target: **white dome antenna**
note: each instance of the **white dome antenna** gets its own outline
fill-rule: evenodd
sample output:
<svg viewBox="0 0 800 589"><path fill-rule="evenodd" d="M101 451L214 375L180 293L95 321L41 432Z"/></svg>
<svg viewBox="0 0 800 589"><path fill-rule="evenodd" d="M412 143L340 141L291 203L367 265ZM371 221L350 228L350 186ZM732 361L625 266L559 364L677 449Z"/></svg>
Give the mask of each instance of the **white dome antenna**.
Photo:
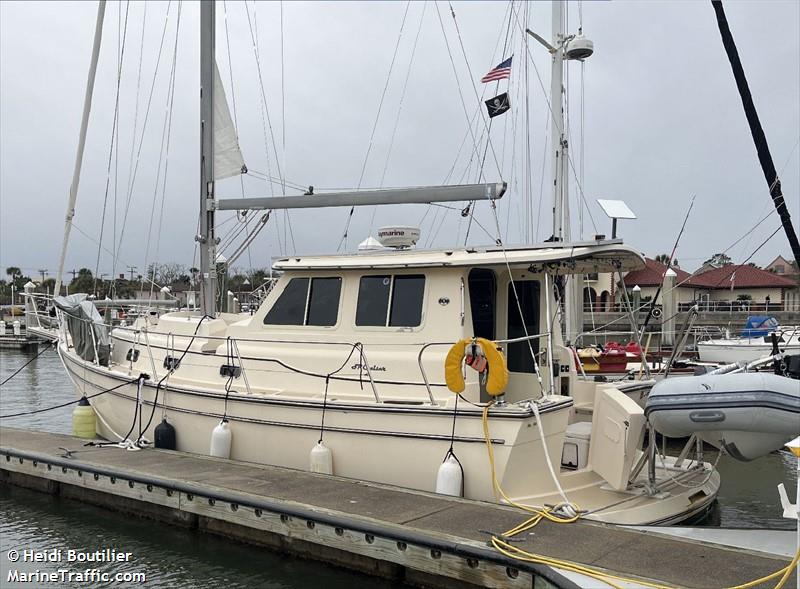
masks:
<svg viewBox="0 0 800 589"><path fill-rule="evenodd" d="M385 247L399 249L407 249L415 245L420 237L420 229L417 227L403 226L390 226L380 228L377 234L377 238L381 245Z"/></svg>
<svg viewBox="0 0 800 589"><path fill-rule="evenodd" d="M591 56L594 51L594 46L592 41L588 39L581 33L579 33L567 43L565 50L566 58L570 60L577 60L582 61Z"/></svg>

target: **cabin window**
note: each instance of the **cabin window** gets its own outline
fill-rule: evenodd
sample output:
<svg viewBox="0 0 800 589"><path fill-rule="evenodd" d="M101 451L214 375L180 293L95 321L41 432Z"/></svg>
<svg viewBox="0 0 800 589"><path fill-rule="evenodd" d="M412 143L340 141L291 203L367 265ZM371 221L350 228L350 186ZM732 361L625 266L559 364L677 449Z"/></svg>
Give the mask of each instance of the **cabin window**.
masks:
<svg viewBox="0 0 800 589"><path fill-rule="evenodd" d="M291 325L334 326L337 321L341 287L341 277L324 277L322 278L295 278L291 279L264 319L264 324L275 325Z"/></svg>
<svg viewBox="0 0 800 589"><path fill-rule="evenodd" d="M507 338L512 339L523 337L535 335L539 333L540 282L532 280L514 281L514 287L509 284L507 297L508 313ZM507 347L507 364L510 372L534 373L534 364L530 351L531 347L535 353L539 348L539 340L530 340L530 347L527 341L511 343ZM520 316L520 307L523 312ZM514 288L517 296L515 297Z"/></svg>
<svg viewBox="0 0 800 589"><path fill-rule="evenodd" d="M425 279L424 275L378 275L376 276L363 276L360 280L356 314L356 326L384 326L415 327L421 324Z"/></svg>
<svg viewBox="0 0 800 589"><path fill-rule="evenodd" d="M309 296L308 313L306 321L306 325L320 326L334 326L337 320L341 287L341 278L337 277L327 277L325 278L315 278L311 280Z"/></svg>

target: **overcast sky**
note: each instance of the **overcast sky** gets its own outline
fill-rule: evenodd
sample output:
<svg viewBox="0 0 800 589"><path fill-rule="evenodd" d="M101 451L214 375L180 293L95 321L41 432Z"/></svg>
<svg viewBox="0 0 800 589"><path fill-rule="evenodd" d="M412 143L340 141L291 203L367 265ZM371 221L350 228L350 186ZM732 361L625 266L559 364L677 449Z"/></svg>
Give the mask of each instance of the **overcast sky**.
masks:
<svg viewBox="0 0 800 589"><path fill-rule="evenodd" d="M550 55L530 38L527 89L522 35L526 8L515 2L510 27L508 2L453 2L460 41L447 3L363 2L283 3L264 3L217 3L217 59L230 102L235 98L239 137L248 168L278 177L278 165L290 183L325 188L356 188L364 166L363 187L424 185L477 182L480 170L488 181L507 180L511 188L497 207L503 237L507 244L546 239L551 233L546 95L550 74ZM585 63L581 93L581 64L569 64L570 141L575 175L582 178L588 210L584 215L583 236L610 232L610 223L594 201L598 198L624 199L639 217L619 224L625 241L651 256L671 249L693 194L697 199L676 257L690 271L712 254L726 249L773 209L709 2L615 2L569 3L569 31L576 32L581 17L585 35L594 41L596 53ZM198 213L199 173L199 4L178 2L108 3L79 196L65 269L96 266L104 201L106 213L99 267L101 273L125 272L128 263L142 269L149 260L197 265L194 241ZM96 13L95 2L3 2L0 10L0 268L15 264L34 276L41 267L55 275L76 148ZM726 11L796 227L800 226L800 2L726 2ZM325 209L276 215L236 266L265 267L271 258L285 253L336 252L345 227L348 210ZM349 251L381 225L402 223L422 226L422 246L445 247L465 243L467 223L456 211L417 205L355 211L346 246ZM481 75L513 52L513 80L498 85L511 96L512 110L492 122L491 147L483 161L485 122L468 123L481 101L494 95L496 84L479 84ZM252 175L218 182L217 196L267 196L282 190ZM775 213L727 253L742 263L780 224ZM486 203L479 204L468 243L489 244L497 233ZM535 3L527 8L527 26L550 39L550 3ZM791 252L781 231L752 258L760 264ZM118 149L111 153L119 45L125 31L120 90ZM168 153L160 154L168 108L170 70L175 59L176 74ZM573 238L580 234L575 176L571 181ZM238 222L228 213L218 215L222 237ZM370 141L384 87L386 91L371 146ZM250 32L258 36L259 72ZM526 230L526 200L531 203L532 221ZM162 189L165 185L164 213L159 234ZM116 265L109 254L120 243ZM262 107L262 84L270 120Z"/></svg>

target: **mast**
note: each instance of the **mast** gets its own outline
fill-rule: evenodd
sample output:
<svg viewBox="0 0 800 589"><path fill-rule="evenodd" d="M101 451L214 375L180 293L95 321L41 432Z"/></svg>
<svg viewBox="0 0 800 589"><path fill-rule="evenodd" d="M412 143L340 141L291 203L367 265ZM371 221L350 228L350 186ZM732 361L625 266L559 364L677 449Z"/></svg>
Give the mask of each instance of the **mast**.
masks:
<svg viewBox="0 0 800 589"><path fill-rule="evenodd" d="M566 174L567 166L563 164L568 156L567 149L568 147L564 132L563 84L564 72L564 11L563 0L553 0L552 5L552 46L555 50L553 54L551 78L551 105L552 115L551 152L552 156L551 167L553 182L553 241L562 241L569 236L569 228L564 226L564 211L565 205L568 201L568 184Z"/></svg>
<svg viewBox="0 0 800 589"><path fill-rule="evenodd" d="M552 241L560 242L571 241L568 182L569 160L564 110L564 88L565 60L571 59L584 60L593 54L593 43L584 37L580 28L577 35L566 35L565 0L552 0L552 43L548 43L544 38L529 29L525 31L548 49L552 56L550 104L552 125L551 142L551 169L553 181L553 228ZM564 294L566 339L572 343L582 328L583 306L582 308L583 275L575 274L567 281Z"/></svg>
<svg viewBox="0 0 800 589"><path fill-rule="evenodd" d="M566 39L565 6L564 0L552 0L552 45L555 49L553 55L551 79L551 95L552 123L551 146L552 160L551 165L553 181L553 240L561 242L570 241L571 235L569 219L568 143L564 111L564 81L567 38ZM564 304L565 334L567 342L573 342L582 328L583 276L573 275L565 282L564 295Z"/></svg>
<svg viewBox="0 0 800 589"><path fill-rule="evenodd" d="M791 218L782 193L781 184L776 171L762 126L757 113L741 61L720 0L712 0L712 5L715 11L718 25L722 39L734 76L759 159L769 190L773 203L779 215L796 263L800 268L800 243L792 225Z"/></svg>
<svg viewBox="0 0 800 589"><path fill-rule="evenodd" d="M201 152L200 157L200 232L196 239L200 245L200 266L201 308L204 315L215 316L216 308L216 247L214 201L214 108L215 26L215 0L201 0L200 35L200 80L201 84L200 99Z"/></svg>
<svg viewBox="0 0 800 589"><path fill-rule="evenodd" d="M101 42L106 0L100 0L98 5L93 47L84 100L84 106L79 136L79 140L73 172L73 178L70 187L68 203L65 220L64 232L54 291L54 296L59 296L61 287L66 254L75 209L89 118L92 103L93 91Z"/></svg>

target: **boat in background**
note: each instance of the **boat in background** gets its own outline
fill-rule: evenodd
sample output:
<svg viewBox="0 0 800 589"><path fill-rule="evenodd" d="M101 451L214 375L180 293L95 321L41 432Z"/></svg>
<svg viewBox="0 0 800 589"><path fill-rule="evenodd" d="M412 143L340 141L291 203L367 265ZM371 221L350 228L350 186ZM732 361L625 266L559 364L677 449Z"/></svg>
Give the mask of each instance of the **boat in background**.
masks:
<svg viewBox="0 0 800 589"><path fill-rule="evenodd" d="M740 337L721 338L698 342L697 346L700 362L728 364L739 362L747 363L762 357L770 355L777 351L787 354L800 354L800 326L779 326L774 318L768 317L757 326L752 326L750 317Z"/></svg>

